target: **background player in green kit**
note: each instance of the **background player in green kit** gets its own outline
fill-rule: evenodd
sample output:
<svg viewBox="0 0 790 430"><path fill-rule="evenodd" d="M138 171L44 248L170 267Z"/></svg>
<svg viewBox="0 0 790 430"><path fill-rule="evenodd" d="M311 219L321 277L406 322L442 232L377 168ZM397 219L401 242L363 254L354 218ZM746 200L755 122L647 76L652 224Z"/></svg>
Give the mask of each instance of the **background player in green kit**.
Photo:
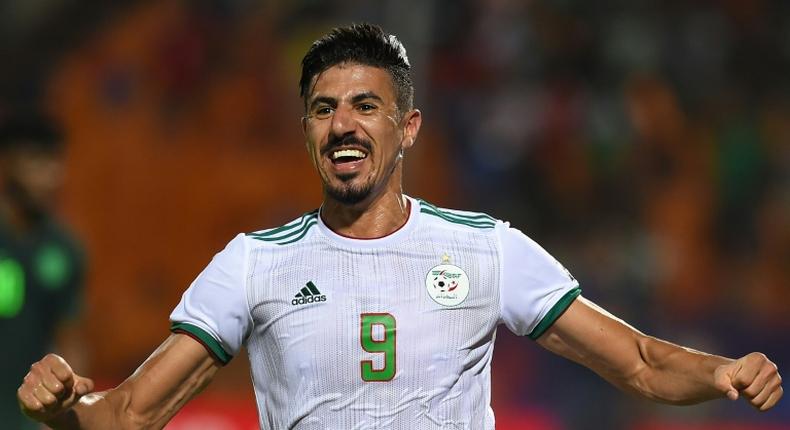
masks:
<svg viewBox="0 0 790 430"><path fill-rule="evenodd" d="M15 389L33 361L38 360L49 348L56 347L62 352L67 348L71 354L78 346L74 345L74 336L62 330L73 325L78 309L83 268L83 259L77 243L51 213L62 176L61 136L51 120L37 114L19 114L0 120L0 254L0 336L7 341L7 350L0 355L0 427L12 429L38 428L20 413L14 398Z"/></svg>
<svg viewBox="0 0 790 430"><path fill-rule="evenodd" d="M485 214L440 208L402 193L403 153L415 143L423 117L413 106L413 92L405 50L398 40L373 26L360 25L336 29L313 44L304 59L300 86L306 113L302 121L307 148L323 184L324 200L320 210L309 212L280 227L238 235L212 261L188 289L171 315L173 333L129 379L110 391L92 393L92 381L76 374L59 356L49 355L33 365L17 395L28 416L57 428L160 428L191 398L210 382L218 369L244 347L248 350L262 429L390 429L494 429L494 416L490 408L490 366L496 327L503 323L514 333L532 338L546 349L585 365L621 389L664 403L689 404L720 398L743 398L762 411L773 407L783 394L778 368L761 353L752 353L735 360L699 352L644 335L580 296L579 284L555 259L521 232Z"/></svg>

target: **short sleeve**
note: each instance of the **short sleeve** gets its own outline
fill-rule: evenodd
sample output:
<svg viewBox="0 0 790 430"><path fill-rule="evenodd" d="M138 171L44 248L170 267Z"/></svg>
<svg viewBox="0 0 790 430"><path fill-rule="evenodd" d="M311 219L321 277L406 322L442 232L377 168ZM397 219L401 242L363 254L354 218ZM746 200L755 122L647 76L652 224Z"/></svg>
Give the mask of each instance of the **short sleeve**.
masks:
<svg viewBox="0 0 790 430"><path fill-rule="evenodd" d="M181 300L170 315L171 331L186 334L203 344L214 357L224 364L228 363L239 351L251 329L252 324L246 297L246 245L244 234L239 234L222 251L218 253L184 293Z"/></svg>
<svg viewBox="0 0 790 430"><path fill-rule="evenodd" d="M496 229L501 246L502 260L502 271L500 293L500 301L501 321L514 333L520 336L526 335L534 340L540 337L562 314L581 292L578 282L563 266L539 245L521 232L505 223L498 223Z"/></svg>

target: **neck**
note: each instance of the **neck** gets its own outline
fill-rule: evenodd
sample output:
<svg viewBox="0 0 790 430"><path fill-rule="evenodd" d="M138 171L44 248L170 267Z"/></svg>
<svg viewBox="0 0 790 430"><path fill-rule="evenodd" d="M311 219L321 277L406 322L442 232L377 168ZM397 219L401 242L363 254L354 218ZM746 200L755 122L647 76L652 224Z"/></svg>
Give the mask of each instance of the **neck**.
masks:
<svg viewBox="0 0 790 430"><path fill-rule="evenodd" d="M370 199L353 206L343 204L332 199L325 197L321 212L322 219L327 226L336 233L352 238L363 239L377 238L389 235L403 226L409 218L410 202L403 194L401 189L396 190L388 190Z"/></svg>

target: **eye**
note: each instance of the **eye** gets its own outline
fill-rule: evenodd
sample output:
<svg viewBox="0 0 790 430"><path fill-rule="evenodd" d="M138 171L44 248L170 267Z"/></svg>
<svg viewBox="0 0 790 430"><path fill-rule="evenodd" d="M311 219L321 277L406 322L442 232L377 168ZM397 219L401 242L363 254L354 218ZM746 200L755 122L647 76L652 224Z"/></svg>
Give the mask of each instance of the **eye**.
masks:
<svg viewBox="0 0 790 430"><path fill-rule="evenodd" d="M369 103L363 103L359 105L358 104L357 108L360 112L364 113L368 113L373 111L377 109L378 108L374 105Z"/></svg>
<svg viewBox="0 0 790 430"><path fill-rule="evenodd" d="M331 116L333 110L331 107L327 106L323 106L316 108L313 113L313 116L319 119L325 119Z"/></svg>

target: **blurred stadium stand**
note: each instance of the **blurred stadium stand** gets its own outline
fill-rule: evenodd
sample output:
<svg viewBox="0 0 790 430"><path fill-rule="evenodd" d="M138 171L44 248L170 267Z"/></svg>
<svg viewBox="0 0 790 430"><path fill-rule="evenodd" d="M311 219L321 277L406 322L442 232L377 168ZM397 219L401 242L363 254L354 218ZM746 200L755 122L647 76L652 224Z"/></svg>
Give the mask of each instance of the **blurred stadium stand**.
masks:
<svg viewBox="0 0 790 430"><path fill-rule="evenodd" d="M370 20L399 35L407 47L416 73L417 101L426 118L419 144L407 158L407 192L446 206L482 210L514 223L559 258L581 282L586 295L650 334L728 356L763 350L787 373L790 356L790 2L761 0L659 1L510 0L422 1L131 1L19 0L0 3L0 113L21 104L40 103L64 121L69 133L67 186L61 210L83 237L91 257L87 336L94 375L108 385L123 379L167 334L167 315L193 277L235 233L278 224L319 204L318 182L305 155L298 120L302 113L297 91L299 62L310 41L335 25ZM590 372L556 358L502 330L494 360L494 406L500 429L769 430L790 428L790 401L784 399L773 412L758 414L745 405L719 401L687 409L656 405L620 394ZM254 429L255 415L245 357L238 357L212 386L171 424L171 428Z"/></svg>

